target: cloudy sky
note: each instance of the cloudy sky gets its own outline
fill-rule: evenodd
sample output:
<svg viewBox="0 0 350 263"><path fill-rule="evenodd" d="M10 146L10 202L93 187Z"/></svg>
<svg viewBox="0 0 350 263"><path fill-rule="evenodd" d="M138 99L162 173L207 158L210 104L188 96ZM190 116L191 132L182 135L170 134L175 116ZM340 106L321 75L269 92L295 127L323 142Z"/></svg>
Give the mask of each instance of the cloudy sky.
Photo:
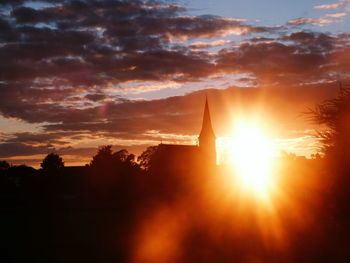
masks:
<svg viewBox="0 0 350 263"><path fill-rule="evenodd" d="M255 116L268 126L275 138L285 150L307 155L314 151L316 144L312 136L315 128L302 114L317 103L336 94L339 80L345 85L350 84L350 1L254 0L220 0L202 1L198 0L160 1L93 1L53 0L47 1L1 0L0 8L0 159L37 166L46 154L53 151L62 154L67 164L75 165L87 163L99 145L113 144L117 148L126 148L137 154L148 146L162 142L177 143L195 143L200 127L205 95L208 95L215 132L218 137L230 136L231 124L238 115Z"/></svg>

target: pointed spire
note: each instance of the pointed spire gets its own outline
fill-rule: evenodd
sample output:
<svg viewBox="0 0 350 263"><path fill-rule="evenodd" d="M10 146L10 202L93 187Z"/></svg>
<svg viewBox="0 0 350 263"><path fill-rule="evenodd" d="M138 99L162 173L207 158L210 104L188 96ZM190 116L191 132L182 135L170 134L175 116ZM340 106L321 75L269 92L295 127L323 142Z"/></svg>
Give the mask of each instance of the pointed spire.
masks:
<svg viewBox="0 0 350 263"><path fill-rule="evenodd" d="M210 114L209 105L207 95L206 98L205 106L204 110L202 128L198 139L199 141L199 147L201 154L201 156L206 163L211 166L215 166L216 164L216 139L212 126Z"/></svg>
<svg viewBox="0 0 350 263"><path fill-rule="evenodd" d="M209 107L208 100L207 96L206 95L206 100L205 105L203 118L202 127L199 138L208 137L215 137L212 126L211 120Z"/></svg>
<svg viewBox="0 0 350 263"><path fill-rule="evenodd" d="M206 125L210 125L211 127L211 121L209 109L208 100L206 95L205 109L204 111L203 122L203 126Z"/></svg>

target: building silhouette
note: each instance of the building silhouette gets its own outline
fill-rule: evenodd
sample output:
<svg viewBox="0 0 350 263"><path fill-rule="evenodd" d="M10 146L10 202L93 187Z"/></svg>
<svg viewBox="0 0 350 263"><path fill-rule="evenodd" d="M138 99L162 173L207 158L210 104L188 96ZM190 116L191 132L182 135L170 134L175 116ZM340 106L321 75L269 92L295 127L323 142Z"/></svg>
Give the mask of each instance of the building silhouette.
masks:
<svg viewBox="0 0 350 263"><path fill-rule="evenodd" d="M200 156L205 160L211 165L215 165L216 163L216 139L212 126L209 107L208 103L208 99L206 98L205 106L204 111L203 117L202 128L198 139L199 141L199 146Z"/></svg>
<svg viewBox="0 0 350 263"><path fill-rule="evenodd" d="M198 166L212 167L216 167L216 138L212 126L208 101L207 97L206 99L201 130L198 139L198 145L188 145L166 144L159 144L155 156L156 170L163 170L174 172L182 172L197 168Z"/></svg>

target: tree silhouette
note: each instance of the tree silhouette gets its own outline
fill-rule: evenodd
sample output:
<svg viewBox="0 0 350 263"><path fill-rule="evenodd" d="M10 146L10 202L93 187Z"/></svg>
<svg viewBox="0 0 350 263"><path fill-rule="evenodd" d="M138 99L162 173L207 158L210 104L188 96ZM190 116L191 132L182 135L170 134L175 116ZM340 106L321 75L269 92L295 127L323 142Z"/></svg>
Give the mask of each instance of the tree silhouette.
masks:
<svg viewBox="0 0 350 263"><path fill-rule="evenodd" d="M135 155L133 154L129 154L129 152L127 150L123 149L118 151L114 153L113 154L113 158L119 163L123 163L124 165L131 166L135 166L138 164L135 161Z"/></svg>
<svg viewBox="0 0 350 263"><path fill-rule="evenodd" d="M316 160L322 159L321 158L320 152L319 154L318 151L315 155L315 153L311 154L311 159Z"/></svg>
<svg viewBox="0 0 350 263"><path fill-rule="evenodd" d="M0 171L5 171L9 169L10 168L10 164L6 161L2 160L1 162L0 160Z"/></svg>
<svg viewBox="0 0 350 263"><path fill-rule="evenodd" d="M342 218L350 218L350 197L348 191L350 184L350 124L350 90L341 87L339 93L335 98L327 100L320 104L311 112L314 120L325 128L318 133L321 140L323 152L327 166L327 171L330 179L328 183L330 186L331 206L335 209L336 215Z"/></svg>
<svg viewBox="0 0 350 263"><path fill-rule="evenodd" d="M3 160L4 161L0 161L0 175L8 174L7 173L8 171L11 166L10 165L8 162Z"/></svg>
<svg viewBox="0 0 350 263"><path fill-rule="evenodd" d="M321 140L323 153L328 157L332 158L336 157L341 159L344 165L349 160L350 154L350 89L341 88L337 97L332 99L327 100L317 106L312 112L313 120L317 123L324 126L324 130L318 132Z"/></svg>
<svg viewBox="0 0 350 263"><path fill-rule="evenodd" d="M115 174L119 173L130 172L130 169L134 168L138 166L135 160L135 154L129 154L128 150L123 149L113 153L111 145L106 145L101 147L96 155L95 155L90 163L90 167L94 172L98 171L104 174Z"/></svg>
<svg viewBox="0 0 350 263"><path fill-rule="evenodd" d="M113 152L113 157L117 160L121 162L125 162L127 159L129 155L128 151L124 149L118 151L114 153Z"/></svg>
<svg viewBox="0 0 350 263"><path fill-rule="evenodd" d="M142 153L137 159L140 165L141 169L148 171L151 167L154 160L154 156L158 148L157 146L150 146L143 152Z"/></svg>
<svg viewBox="0 0 350 263"><path fill-rule="evenodd" d="M47 174L57 174L62 171L63 167L64 169L64 164L63 160L58 154L54 153L50 153L44 158L41 164L41 167L44 173Z"/></svg>
<svg viewBox="0 0 350 263"><path fill-rule="evenodd" d="M113 159L112 149L112 145L107 145L99 148L98 153L95 155L90 163L90 167L94 169L100 169L102 170L113 165Z"/></svg>

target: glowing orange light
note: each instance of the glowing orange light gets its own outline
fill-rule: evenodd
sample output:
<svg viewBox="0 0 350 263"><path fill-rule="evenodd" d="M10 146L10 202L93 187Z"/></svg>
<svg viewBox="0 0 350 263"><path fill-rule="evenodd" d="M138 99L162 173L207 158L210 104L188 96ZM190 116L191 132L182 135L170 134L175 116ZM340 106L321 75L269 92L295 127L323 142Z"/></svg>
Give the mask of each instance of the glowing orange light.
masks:
<svg viewBox="0 0 350 263"><path fill-rule="evenodd" d="M238 179L243 190L251 192L263 199L267 198L273 184L273 171L272 171L275 154L275 148L273 142L266 134L256 123L240 122L236 127L232 138L229 143L229 156L230 162L234 170L235 175Z"/></svg>

